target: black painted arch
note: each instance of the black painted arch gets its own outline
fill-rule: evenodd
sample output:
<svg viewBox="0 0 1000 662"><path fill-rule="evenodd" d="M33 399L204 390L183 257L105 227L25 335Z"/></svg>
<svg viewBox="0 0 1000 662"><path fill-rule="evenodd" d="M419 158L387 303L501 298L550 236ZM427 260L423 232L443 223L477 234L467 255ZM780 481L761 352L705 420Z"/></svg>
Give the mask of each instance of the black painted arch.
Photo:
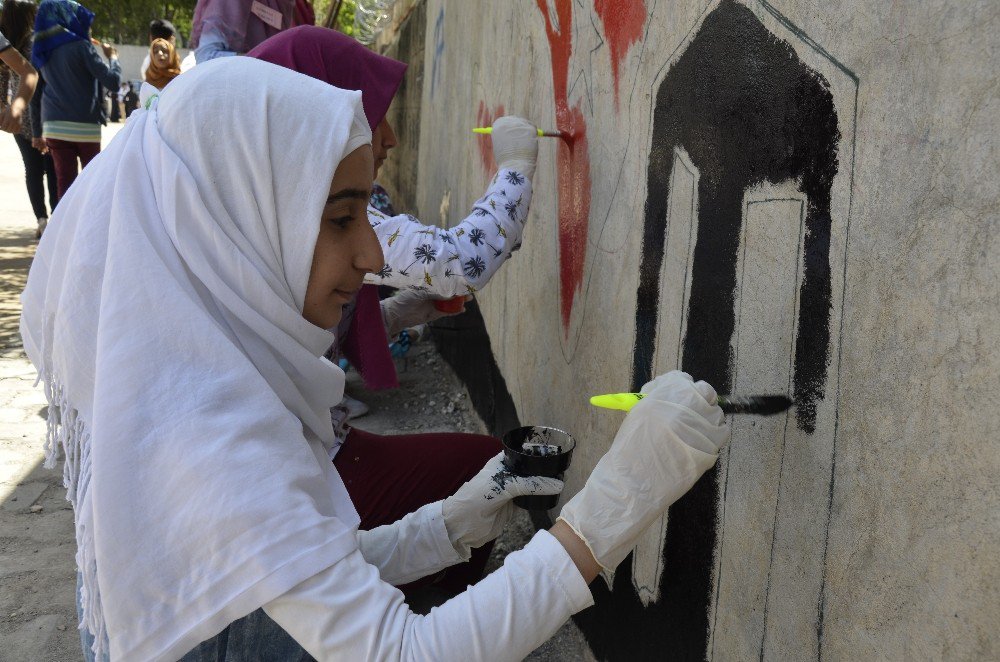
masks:
<svg viewBox="0 0 1000 662"><path fill-rule="evenodd" d="M672 66L657 90L647 177L647 194L637 299L633 389L652 378L660 297L659 282L665 247L665 225L675 147L683 149L699 171L697 234L693 257L685 339L680 366L698 379L706 379L721 392L729 392L734 368L730 345L735 327L734 306L744 195L748 188L764 182L795 181L807 200L804 262L794 360L794 393L797 425L807 433L815 430L816 404L823 399L830 359L831 272L830 267L832 182L838 171L839 121L827 80L803 63L791 45L772 34L747 7L732 0L724 0L707 15L688 47ZM577 618L599 660L703 660L707 655L713 560L717 523L717 477L713 470L670 510L659 601L645 608L632 588L632 566L628 560L619 567L612 592L599 582L594 585L596 606Z"/></svg>

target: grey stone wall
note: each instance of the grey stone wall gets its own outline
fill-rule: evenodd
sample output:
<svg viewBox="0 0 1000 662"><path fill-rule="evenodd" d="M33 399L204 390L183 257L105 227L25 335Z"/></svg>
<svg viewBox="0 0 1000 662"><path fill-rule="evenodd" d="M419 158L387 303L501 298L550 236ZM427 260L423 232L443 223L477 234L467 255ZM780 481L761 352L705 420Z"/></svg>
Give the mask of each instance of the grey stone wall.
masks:
<svg viewBox="0 0 1000 662"><path fill-rule="evenodd" d="M680 367L728 392L788 392L799 404L786 418L733 418L734 440L712 471L654 527L608 588L596 585L598 605L578 618L598 659L994 659L1000 656L1000 416L994 403L1000 369L1000 230L997 135L1000 10L996 2L691 1L461 3L427 0L422 51L397 111L405 116L407 159L396 161L400 195L427 222L459 223L490 177L488 143L469 130L507 111L574 134L574 142L543 141L524 247L478 297L495 360L521 422L561 426L580 438L567 489L574 493L610 442L622 416L588 407L587 395L636 388L651 374Z"/></svg>

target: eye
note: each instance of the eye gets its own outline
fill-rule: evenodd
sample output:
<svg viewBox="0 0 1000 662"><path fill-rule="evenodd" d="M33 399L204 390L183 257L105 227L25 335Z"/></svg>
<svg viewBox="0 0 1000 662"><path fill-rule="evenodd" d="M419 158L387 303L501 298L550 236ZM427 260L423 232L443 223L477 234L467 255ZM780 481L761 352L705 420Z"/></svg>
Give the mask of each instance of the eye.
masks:
<svg viewBox="0 0 1000 662"><path fill-rule="evenodd" d="M327 219L331 222L335 224L338 228L345 229L349 225L354 218L354 215L345 215Z"/></svg>

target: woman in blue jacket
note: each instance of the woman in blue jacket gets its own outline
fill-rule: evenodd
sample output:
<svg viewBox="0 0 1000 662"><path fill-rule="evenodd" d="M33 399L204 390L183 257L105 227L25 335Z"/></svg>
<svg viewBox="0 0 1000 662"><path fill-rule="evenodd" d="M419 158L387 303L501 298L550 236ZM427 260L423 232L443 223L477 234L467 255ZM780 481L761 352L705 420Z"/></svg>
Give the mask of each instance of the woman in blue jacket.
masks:
<svg viewBox="0 0 1000 662"><path fill-rule="evenodd" d="M89 33L95 14L73 0L43 0L39 6L35 24L35 38L32 50L32 62L41 73L45 83L41 99L42 135L55 163L58 192L61 197L73 182L79 171L100 151L101 127L105 122L101 96L102 88L117 89L121 80L121 70L115 49L107 43L101 47L110 64L105 63L90 40Z"/></svg>

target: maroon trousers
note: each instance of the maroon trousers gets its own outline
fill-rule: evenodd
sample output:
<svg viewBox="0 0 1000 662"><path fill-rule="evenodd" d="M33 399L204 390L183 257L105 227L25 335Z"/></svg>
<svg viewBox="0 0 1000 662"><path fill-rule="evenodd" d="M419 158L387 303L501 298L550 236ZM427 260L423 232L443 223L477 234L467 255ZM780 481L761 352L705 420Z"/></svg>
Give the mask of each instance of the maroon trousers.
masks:
<svg viewBox="0 0 1000 662"><path fill-rule="evenodd" d="M84 167L99 153L101 148L100 143L82 142L72 142L49 138L45 140L54 163L58 193L60 200L76 178L80 169ZM76 164L79 159L79 168Z"/></svg>
<svg viewBox="0 0 1000 662"><path fill-rule="evenodd" d="M501 451L501 442L496 438L484 435L456 433L436 433L382 436L352 428L346 440L334 459L334 463L361 517L360 529L365 530L391 523L429 503L443 499L455 493L460 486L480 471L488 460ZM448 591L458 592L481 579L493 542L473 551L469 561L450 568L442 574L407 585L404 590L433 583Z"/></svg>

